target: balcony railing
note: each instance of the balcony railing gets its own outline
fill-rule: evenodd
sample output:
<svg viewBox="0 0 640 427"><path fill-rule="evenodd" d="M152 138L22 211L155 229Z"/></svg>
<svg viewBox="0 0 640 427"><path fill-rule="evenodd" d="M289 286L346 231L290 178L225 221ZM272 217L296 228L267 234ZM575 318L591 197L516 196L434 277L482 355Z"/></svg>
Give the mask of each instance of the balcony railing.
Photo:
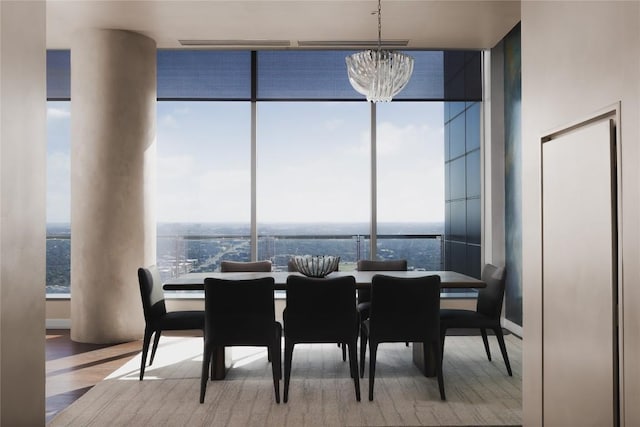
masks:
<svg viewBox="0 0 640 427"><path fill-rule="evenodd" d="M157 235L157 262L163 280L191 272L202 272L218 270L222 260L249 261L251 257L251 244L249 235ZM314 254L337 255L341 257L340 269L344 271L354 270L359 259L369 259L370 251L370 235L334 234L336 235L263 235L258 237L258 260L272 260L274 271L286 271L289 258L295 255ZM415 270L444 270L444 240L442 234L377 234L377 259L407 259L409 268ZM66 234L49 234L47 238L47 293L69 293L70 279L70 236Z"/></svg>
<svg viewBox="0 0 640 427"><path fill-rule="evenodd" d="M190 272L216 271L223 260L242 261L250 261L250 235L190 235L174 236L164 235L158 237L158 263L164 280ZM264 235L258 237L258 260L272 260L274 271L286 271L289 259L294 255L313 254L325 254L341 256L340 269L346 271L354 269L358 260L370 258L370 235L335 234L335 235ZM377 236L377 259L407 259L410 270L444 270L444 242L442 234L385 234Z"/></svg>

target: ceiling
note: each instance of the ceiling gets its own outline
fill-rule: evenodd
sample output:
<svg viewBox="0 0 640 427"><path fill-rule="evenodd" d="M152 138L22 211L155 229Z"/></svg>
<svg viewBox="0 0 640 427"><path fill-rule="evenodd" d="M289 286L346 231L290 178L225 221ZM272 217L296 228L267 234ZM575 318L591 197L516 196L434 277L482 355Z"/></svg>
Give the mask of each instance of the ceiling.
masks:
<svg viewBox="0 0 640 427"><path fill-rule="evenodd" d="M141 33L155 40L159 48L185 48L179 40L207 40L208 48L301 48L301 42L317 42L316 48L336 48L336 40L339 47L359 47L356 42L376 43L377 37L376 1L346 0L237 0L231 1L209 0L192 1L174 0L101 0L91 1L47 0L47 48L52 49L69 49L74 39L81 36L81 31L92 28L129 30ZM383 0L382 5L382 39L390 41L406 41L406 49L481 49L494 47L520 20L520 1L446 0L435 1L401 0Z"/></svg>

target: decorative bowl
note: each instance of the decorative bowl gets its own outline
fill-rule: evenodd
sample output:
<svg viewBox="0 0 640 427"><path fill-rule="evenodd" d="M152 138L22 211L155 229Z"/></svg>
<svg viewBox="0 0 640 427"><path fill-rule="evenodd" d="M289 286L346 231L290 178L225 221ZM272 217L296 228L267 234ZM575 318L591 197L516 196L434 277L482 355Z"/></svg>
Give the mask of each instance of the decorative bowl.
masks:
<svg viewBox="0 0 640 427"><path fill-rule="evenodd" d="M308 277L312 277L321 278L338 269L340 258L339 256L324 255L302 255L300 256L294 256L293 261L297 271Z"/></svg>

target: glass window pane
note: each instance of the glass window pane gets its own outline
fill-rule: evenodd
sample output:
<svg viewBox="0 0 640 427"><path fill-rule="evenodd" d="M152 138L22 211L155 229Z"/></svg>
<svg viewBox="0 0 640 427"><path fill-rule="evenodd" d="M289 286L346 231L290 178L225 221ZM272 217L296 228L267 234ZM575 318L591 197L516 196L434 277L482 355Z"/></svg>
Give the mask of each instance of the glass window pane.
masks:
<svg viewBox="0 0 640 427"><path fill-rule="evenodd" d="M449 153L450 159L454 159L460 156L465 154L465 140L466 136L465 127L465 114L460 114L448 123L449 131L449 141L450 149Z"/></svg>
<svg viewBox="0 0 640 427"><path fill-rule="evenodd" d="M70 287L70 142L70 101L48 101L47 106L47 183L46 206L46 229L47 233L46 250L46 293L70 293Z"/></svg>
<svg viewBox="0 0 640 427"><path fill-rule="evenodd" d="M481 193L481 173L480 150L476 150L466 154L466 197L480 197Z"/></svg>
<svg viewBox="0 0 640 427"><path fill-rule="evenodd" d="M468 152L477 148L480 148L480 139L481 135L480 126L480 103L472 103L465 113L466 127L466 151Z"/></svg>
<svg viewBox="0 0 640 427"><path fill-rule="evenodd" d="M157 135L157 209L158 235L157 259L164 277L192 271L215 271L223 259L250 261L250 102L158 102Z"/></svg>
<svg viewBox="0 0 640 427"><path fill-rule="evenodd" d="M379 259L396 258L406 258L410 268L437 270L441 269L441 241L444 230L444 184L444 104L437 102L426 103L404 102L398 103L377 104L377 218L378 242L377 255ZM392 235L423 235L400 239Z"/></svg>
<svg viewBox="0 0 640 427"><path fill-rule="evenodd" d="M266 102L258 104L257 143L257 209L260 259L271 259L277 269L287 270L286 263L290 256L300 254L341 255L340 270L347 270L354 267L357 257L366 257L366 242L356 236L369 233L370 199L369 174L370 153L369 118L370 107L367 103L289 102Z"/></svg>

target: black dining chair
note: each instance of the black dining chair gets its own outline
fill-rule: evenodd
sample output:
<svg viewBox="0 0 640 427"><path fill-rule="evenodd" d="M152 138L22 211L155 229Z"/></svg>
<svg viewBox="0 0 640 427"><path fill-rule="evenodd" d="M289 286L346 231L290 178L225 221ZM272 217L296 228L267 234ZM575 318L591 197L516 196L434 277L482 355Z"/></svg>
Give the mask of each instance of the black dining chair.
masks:
<svg viewBox="0 0 640 427"><path fill-rule="evenodd" d="M272 262L269 260L264 260L262 261L252 261L248 262L242 261L221 261L220 269L221 273L248 272L272 272ZM268 349L268 361L271 361L271 353Z"/></svg>
<svg viewBox="0 0 640 427"><path fill-rule="evenodd" d="M392 260L359 260L356 267L358 271L407 271L407 259L394 259ZM361 320L366 320L369 315L370 302L371 298L371 294L369 289L358 289L358 311L360 312Z"/></svg>
<svg viewBox="0 0 640 427"><path fill-rule="evenodd" d="M485 264L480 278L486 283L486 287L478 290L476 310L440 309L440 326L441 346L444 350L445 337L447 329L460 328L480 329L487 357L491 362L491 357L486 329L493 330L496 336L503 358L509 376L513 376L509 361L500 320L505 288L505 269L491 264Z"/></svg>
<svg viewBox="0 0 640 427"><path fill-rule="evenodd" d="M271 272L272 268L272 263L268 259L263 261L244 262L240 261L221 261L220 268L221 273L231 272Z"/></svg>
<svg viewBox="0 0 640 427"><path fill-rule="evenodd" d="M292 363L292 357L295 344L302 343L341 343L348 347L350 370L354 383L357 401L360 401L360 391L359 378L357 370L357 343L359 319L356 307L356 292L355 279L352 275L334 278L313 278L295 275L290 275L287 279L286 307L283 313L285 344L284 366L285 370L284 383L284 402L288 402L288 394Z"/></svg>
<svg viewBox="0 0 640 427"><path fill-rule="evenodd" d="M155 334L149 365L152 365L159 342L162 331L195 330L204 330L204 311L173 311L167 312L164 297L164 293L158 269L156 265L145 268L138 268L138 277L145 321L141 366L139 379L143 381L148 350L152 336Z"/></svg>
<svg viewBox="0 0 640 427"><path fill-rule="evenodd" d="M407 259L394 259L392 260L359 260L357 263L357 271L407 271ZM358 289L358 309L361 321L368 319L369 315L371 295L370 289ZM407 341L406 346L410 345Z"/></svg>
<svg viewBox="0 0 640 427"><path fill-rule="evenodd" d="M280 403L279 383L281 376L281 348L282 326L275 319L274 292L274 279L270 277L244 280L231 280L212 278L206 278L204 283L205 295L205 320L204 347L201 378L200 403L204 402L210 367L216 349L227 346L266 346L272 357L272 375L276 402Z"/></svg>
<svg viewBox="0 0 640 427"><path fill-rule="evenodd" d="M365 355L367 340L369 344L369 401L373 399L377 352L378 344L388 342L422 342L426 360L428 352L432 352L435 363L440 395L441 399L445 401L445 394L442 369L439 330L440 286L440 277L435 275L412 278L400 278L377 274L372 278L371 291L371 304L369 318L362 323L361 332L360 363L360 375L364 376Z"/></svg>

